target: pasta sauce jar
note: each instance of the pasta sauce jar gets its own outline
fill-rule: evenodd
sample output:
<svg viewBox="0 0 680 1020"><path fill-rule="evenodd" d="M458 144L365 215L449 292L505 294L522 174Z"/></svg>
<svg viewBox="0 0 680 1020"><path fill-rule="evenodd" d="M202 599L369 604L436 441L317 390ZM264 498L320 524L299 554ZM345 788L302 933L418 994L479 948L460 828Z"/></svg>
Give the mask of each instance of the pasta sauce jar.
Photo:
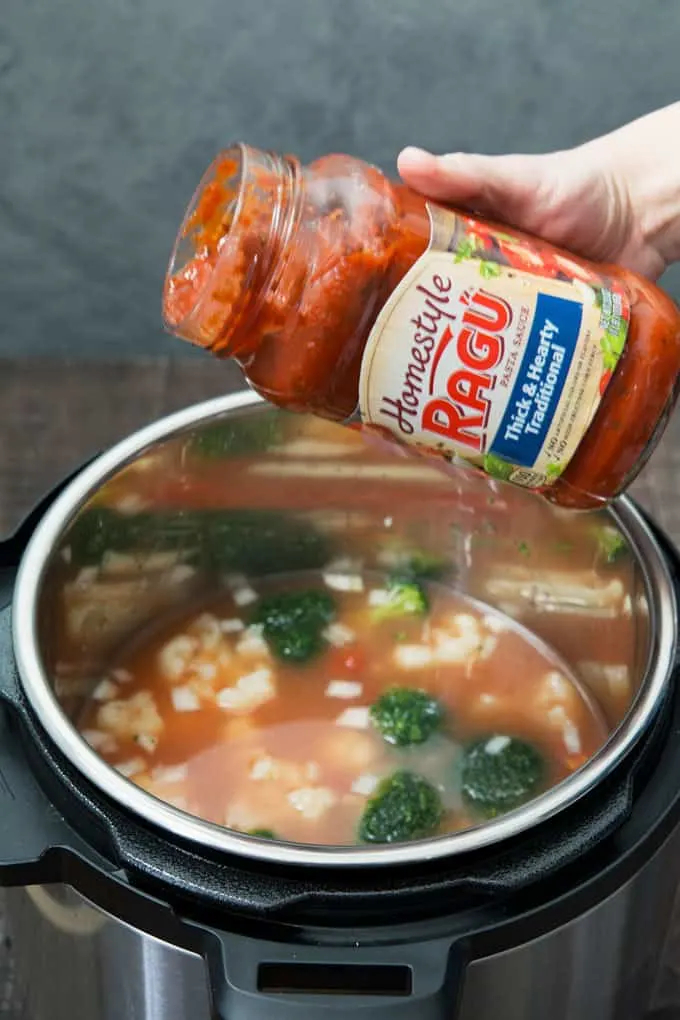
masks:
<svg viewBox="0 0 680 1020"><path fill-rule="evenodd" d="M680 366L680 313L670 298L645 278L616 266L593 264L512 229L433 204L366 163L344 155L329 155L303 167L298 160L237 145L219 155L200 183L176 241L164 287L163 314L168 330L223 357L235 358L255 391L279 406L378 431L417 450L476 467L490 475L536 491L560 506L585 509L600 505L622 492L638 473L660 437L677 395Z"/></svg>

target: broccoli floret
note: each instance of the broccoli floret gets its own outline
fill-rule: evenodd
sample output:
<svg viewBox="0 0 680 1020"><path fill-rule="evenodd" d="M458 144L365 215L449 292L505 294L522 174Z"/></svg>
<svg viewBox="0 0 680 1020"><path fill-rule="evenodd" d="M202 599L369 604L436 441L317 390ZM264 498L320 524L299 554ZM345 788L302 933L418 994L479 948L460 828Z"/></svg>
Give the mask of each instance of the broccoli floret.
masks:
<svg viewBox="0 0 680 1020"><path fill-rule="evenodd" d="M85 510L78 516L67 534L66 541L71 551L70 561L76 566L97 566L108 551L134 555L176 551L185 559L193 561L200 557L200 552L204 539L201 516L195 513L178 511L147 511L136 514L124 514L107 507L96 507Z"/></svg>
<svg viewBox="0 0 680 1020"><path fill-rule="evenodd" d="M205 459L216 460L262 452L281 442L284 436L285 417L282 412L269 411L265 412L258 412L237 421L229 420L215 423L203 428L190 437L186 448L190 454Z"/></svg>
<svg viewBox="0 0 680 1020"><path fill-rule="evenodd" d="M451 565L445 558L430 552L422 550L412 552L405 558L404 563L400 565L393 576L405 581L418 581L435 580L443 576L451 570Z"/></svg>
<svg viewBox="0 0 680 1020"><path fill-rule="evenodd" d="M123 514L109 508L89 508L77 518L66 537L74 566L98 565L107 551L135 554L177 551L186 562L207 570L232 571L255 575L321 568L333 553L328 540L304 520L273 511L255 510L152 510L137 514Z"/></svg>
<svg viewBox="0 0 680 1020"><path fill-rule="evenodd" d="M77 567L98 565L107 551L132 553L151 551L148 539L147 514L124 515L107 507L85 509L75 520L68 531L66 543L70 550L70 561ZM154 549L162 550L157 545ZM179 542L180 549L184 543Z"/></svg>
<svg viewBox="0 0 680 1020"><path fill-rule="evenodd" d="M617 528L610 526L602 526L598 531L597 537L598 551L601 557L609 564L617 562L624 556L628 549L627 543L624 537Z"/></svg>
<svg viewBox="0 0 680 1020"><path fill-rule="evenodd" d="M470 806L489 819L517 808L530 799L538 792L545 774L545 763L542 755L533 745L522 740L504 735L493 735L470 744L464 751L462 767L462 796Z"/></svg>
<svg viewBox="0 0 680 1020"><path fill-rule="evenodd" d="M256 838L271 840L277 840L278 836L272 830L264 828L257 828L250 831L246 834Z"/></svg>
<svg viewBox="0 0 680 1020"><path fill-rule="evenodd" d="M203 566L255 575L263 575L294 570L320 569L327 561L332 552L327 538L312 527L307 521L274 511L256 510L222 511L209 511L209 517L202 523L198 521L205 538L202 550Z"/></svg>
<svg viewBox="0 0 680 1020"><path fill-rule="evenodd" d="M285 662L304 663L317 656L327 646L322 631L335 616L336 608L332 596L324 590L311 589L309 590L278 593L262 599L252 614L250 622L262 626L263 635L276 657Z"/></svg>
<svg viewBox="0 0 680 1020"><path fill-rule="evenodd" d="M359 839L366 843L394 843L429 837L437 831L443 818L443 807L440 795L435 787L422 777L408 770L399 770L382 780L373 796L369 799L359 825Z"/></svg>
<svg viewBox="0 0 680 1020"><path fill-rule="evenodd" d="M414 580L403 579L397 575L389 580L387 588L387 598L385 602L375 607L373 613L373 618L377 621L412 615L425 615L429 608L429 603L425 592L422 586Z"/></svg>
<svg viewBox="0 0 680 1020"><path fill-rule="evenodd" d="M394 687L381 695L371 707L370 714L373 724L387 742L401 747L423 743L439 729L443 722L445 714L443 706L439 701L422 690L403 687Z"/></svg>

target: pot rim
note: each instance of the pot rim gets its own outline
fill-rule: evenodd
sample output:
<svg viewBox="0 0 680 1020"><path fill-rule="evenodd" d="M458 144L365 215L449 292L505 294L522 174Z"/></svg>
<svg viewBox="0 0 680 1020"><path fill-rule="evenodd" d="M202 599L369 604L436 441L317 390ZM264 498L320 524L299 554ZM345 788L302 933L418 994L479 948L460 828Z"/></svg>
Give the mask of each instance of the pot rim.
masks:
<svg viewBox="0 0 680 1020"><path fill-rule="evenodd" d="M677 639L676 595L665 557L641 512L628 497L620 497L609 510L635 552L649 605L649 648L643 683L629 712L595 755L576 773L523 807L478 827L417 842L377 847L335 847L267 841L241 834L191 816L149 794L109 766L84 740L63 712L48 681L40 653L38 633L38 608L43 579L53 551L67 526L92 493L127 464L149 448L211 418L267 405L256 393L246 390L193 405L163 418L126 437L86 467L55 500L37 526L27 546L19 568L12 607L12 626L14 653L23 690L44 731L76 769L113 801L172 838L265 863L342 868L407 864L432 861L499 844L541 824L581 798L609 775L648 729L663 699L673 669Z"/></svg>

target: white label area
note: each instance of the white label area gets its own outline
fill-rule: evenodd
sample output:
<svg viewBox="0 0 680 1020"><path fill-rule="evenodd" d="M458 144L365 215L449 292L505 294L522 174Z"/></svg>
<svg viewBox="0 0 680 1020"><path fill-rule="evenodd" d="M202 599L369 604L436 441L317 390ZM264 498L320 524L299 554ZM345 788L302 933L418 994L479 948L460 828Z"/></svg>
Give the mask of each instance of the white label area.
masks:
<svg viewBox="0 0 680 1020"><path fill-rule="evenodd" d="M386 428L404 442L438 450L447 456L457 456L520 484L533 487L553 483L568 464L600 404L603 378L608 376L603 352L602 293L585 282L550 279L496 263L491 277L478 258L457 259L453 252L430 248L411 269L385 305L374 326L365 349L360 382L359 404L362 421Z"/></svg>

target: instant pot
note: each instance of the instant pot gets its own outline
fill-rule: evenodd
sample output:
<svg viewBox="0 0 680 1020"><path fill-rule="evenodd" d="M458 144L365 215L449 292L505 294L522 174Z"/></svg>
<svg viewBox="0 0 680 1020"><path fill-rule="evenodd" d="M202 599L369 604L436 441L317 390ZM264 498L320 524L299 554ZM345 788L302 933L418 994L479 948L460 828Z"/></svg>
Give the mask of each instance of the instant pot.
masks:
<svg viewBox="0 0 680 1020"><path fill-rule="evenodd" d="M11 997L17 1016L38 1020L291 1020L341 1017L358 1008L366 1018L416 1020L638 1020L650 1004L673 915L680 868L680 697L677 687L677 556L662 534L628 498L595 516L625 539L630 560L619 610L629 615L634 639L622 654L630 688L625 705L609 707L610 737L597 754L569 779L519 810L473 829L407 845L333 848L285 844L249 837L209 824L153 797L108 766L78 734L74 723L112 647L210 581L211 562L182 559L180 546L148 531L139 556L75 570L72 562L85 511L106 506L122 515L146 512L160 487L179 512L216 502L247 521L241 548L256 549L256 569L266 572L272 547L285 556L291 528L276 532L277 513L298 521L289 568L318 535L337 558L367 535L378 562L404 542L447 553L458 588L524 620L555 647L601 701L602 691L579 657L585 628L607 630L613 609L582 591L561 607L550 597L550 573L539 544L526 556L532 536L569 533L577 545L585 521L499 483L412 457L337 426L292 418L284 445L252 447L253 425L277 413L248 392L186 409L135 434L91 463L48 499L0 553L0 880L13 957ZM211 469L220 484L212 493L188 471L185 450L218 424L231 437ZM66 600L79 629L65 662L61 640ZM499 583L481 588L478 554L488 566L501 548ZM88 535L89 549L107 542L106 530ZM251 530L265 514L266 533Z"/></svg>

